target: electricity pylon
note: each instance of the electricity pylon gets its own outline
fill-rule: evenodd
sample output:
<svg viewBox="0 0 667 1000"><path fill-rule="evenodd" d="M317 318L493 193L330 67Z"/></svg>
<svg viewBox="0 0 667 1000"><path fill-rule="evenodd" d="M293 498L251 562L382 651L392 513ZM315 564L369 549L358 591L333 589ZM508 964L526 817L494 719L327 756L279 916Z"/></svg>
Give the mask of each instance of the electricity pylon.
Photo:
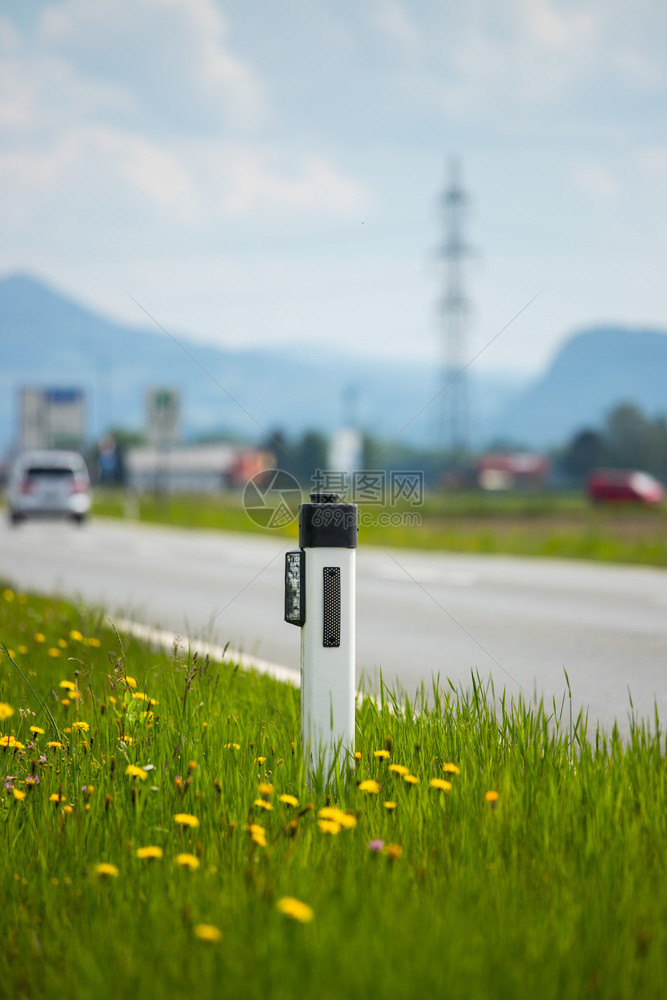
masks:
<svg viewBox="0 0 667 1000"><path fill-rule="evenodd" d="M469 199L460 181L460 169L458 161L450 160L448 184L441 199L444 222L444 240L439 253L444 262L444 290L439 305L439 316L443 342L442 397L442 424L441 437L445 448L454 460L465 457L469 448L469 404L467 376L464 369L467 363L467 338L470 310L464 287L464 262L471 252L463 236L464 221Z"/></svg>

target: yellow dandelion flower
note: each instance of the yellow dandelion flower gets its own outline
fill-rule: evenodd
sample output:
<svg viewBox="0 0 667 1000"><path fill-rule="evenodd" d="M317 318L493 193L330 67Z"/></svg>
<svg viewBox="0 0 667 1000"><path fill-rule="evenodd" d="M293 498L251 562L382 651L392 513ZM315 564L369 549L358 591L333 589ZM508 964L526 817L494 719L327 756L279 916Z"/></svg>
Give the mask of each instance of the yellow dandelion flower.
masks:
<svg viewBox="0 0 667 1000"><path fill-rule="evenodd" d="M354 753L354 757L357 762L361 761L362 760L362 756L361 752L358 751Z"/></svg>
<svg viewBox="0 0 667 1000"><path fill-rule="evenodd" d="M58 640L58 646L62 649L66 649L68 644L66 640L62 638Z"/></svg>
<svg viewBox="0 0 667 1000"><path fill-rule="evenodd" d="M344 828L349 829L356 827L357 823L356 817L352 814L344 811L336 807L324 807L318 811L318 818L325 820L332 820L340 826Z"/></svg>
<svg viewBox="0 0 667 1000"><path fill-rule="evenodd" d="M26 778L26 786L30 789L35 788L38 783L37 779L31 776L30 776Z"/></svg>
<svg viewBox="0 0 667 1000"><path fill-rule="evenodd" d="M290 794L283 794L279 797L279 801L285 804L295 808L299 807L299 800L294 796Z"/></svg>
<svg viewBox="0 0 667 1000"><path fill-rule="evenodd" d="M136 700L142 701L146 703L151 706L159 704L156 700L142 692L132 691L132 698Z"/></svg>
<svg viewBox="0 0 667 1000"><path fill-rule="evenodd" d="M45 641L45 637L43 633L39 632L37 632L38 633L35 633L33 639L34 637L35 642L40 643L44 643Z"/></svg>
<svg viewBox="0 0 667 1000"><path fill-rule="evenodd" d="M92 637L87 640L89 646L93 648L101 648L101 642L97 637Z"/></svg>
<svg viewBox="0 0 667 1000"><path fill-rule="evenodd" d="M489 803L493 804L497 803L499 796L497 791L490 790L485 793L485 800Z"/></svg>
<svg viewBox="0 0 667 1000"><path fill-rule="evenodd" d="M48 655L52 658L58 658L61 654L61 650L57 647L50 647L48 650Z"/></svg>
<svg viewBox="0 0 667 1000"><path fill-rule="evenodd" d="M7 648L7 655L9 658L13 660L15 656L14 650L10 648Z"/></svg>
<svg viewBox="0 0 667 1000"><path fill-rule="evenodd" d="M314 911L310 906L294 897L286 896L278 900L276 906L281 913L289 918L301 923L308 923L312 921L314 917Z"/></svg>
<svg viewBox="0 0 667 1000"><path fill-rule="evenodd" d="M330 819L318 819L318 826L321 832L325 834L334 835L338 834L342 828L338 822Z"/></svg>
<svg viewBox="0 0 667 1000"><path fill-rule="evenodd" d="M384 801L384 807L389 811L393 811L396 807L396 802L392 801Z"/></svg>
<svg viewBox="0 0 667 1000"><path fill-rule="evenodd" d="M142 768L135 765L129 764L125 770L125 774L130 776L139 778L141 781L145 781L147 778L147 772Z"/></svg>
<svg viewBox="0 0 667 1000"><path fill-rule="evenodd" d="M61 742L57 741L48 741L46 745L47 745L47 748L56 749L63 749L63 745Z"/></svg>
<svg viewBox="0 0 667 1000"><path fill-rule="evenodd" d="M256 762L260 764L260 765L264 763L265 763L267 758L263 756L260 756L256 758Z"/></svg>
<svg viewBox="0 0 667 1000"><path fill-rule="evenodd" d="M263 809L267 811L272 811L273 807L271 803L263 799L256 799L253 804L258 808Z"/></svg>
<svg viewBox="0 0 667 1000"><path fill-rule="evenodd" d="M70 705L70 699L68 698L63 698L65 699L61 699L61 705L66 708Z"/></svg>
<svg viewBox="0 0 667 1000"><path fill-rule="evenodd" d="M15 596L12 590L6 587L3 592L3 596L5 601L9 602L13 602Z"/></svg>
<svg viewBox="0 0 667 1000"><path fill-rule="evenodd" d="M260 782L258 786L258 790L261 796L266 796L271 795L274 791L274 787L272 784L265 782Z"/></svg>
<svg viewBox="0 0 667 1000"><path fill-rule="evenodd" d="M237 743L228 743L224 745L225 750L226 749L232 749L237 750L237 751L241 749L240 745Z"/></svg>
<svg viewBox="0 0 667 1000"><path fill-rule="evenodd" d="M14 714L14 710L8 703L0 702L0 721L4 721L9 718Z"/></svg>
<svg viewBox="0 0 667 1000"><path fill-rule="evenodd" d="M84 637L83 637L82 633L77 630L71 630L69 634L70 638L75 641L82 642Z"/></svg>
<svg viewBox="0 0 667 1000"><path fill-rule="evenodd" d="M67 680L63 680L59 682L59 687L63 689L67 689L69 691L76 691L76 685L74 682Z"/></svg>
<svg viewBox="0 0 667 1000"><path fill-rule="evenodd" d="M119 869L111 863L102 862L96 864L94 867L94 873L102 877L118 877L119 873Z"/></svg>
<svg viewBox="0 0 667 1000"><path fill-rule="evenodd" d="M451 762L446 762L442 764L442 770L447 773L458 775L460 774L460 768L455 764Z"/></svg>
<svg viewBox="0 0 667 1000"><path fill-rule="evenodd" d="M175 863L182 867L184 867L193 870L197 869L200 865L199 859L194 855L190 853L180 853L175 858Z"/></svg>
<svg viewBox="0 0 667 1000"><path fill-rule="evenodd" d="M69 815L73 812L73 808L72 806L68 804L63 807L63 812L65 815Z"/></svg>
<svg viewBox="0 0 667 1000"><path fill-rule="evenodd" d="M380 790L380 784L376 781L372 779L366 779L360 783L358 787L360 791L369 794L378 794Z"/></svg>
<svg viewBox="0 0 667 1000"><path fill-rule="evenodd" d="M125 682L128 688L135 689L137 688L137 682L135 678L128 675L125 676Z"/></svg>
<svg viewBox="0 0 667 1000"><path fill-rule="evenodd" d="M409 773L409 769L405 766L400 764L390 764L388 769L393 772L401 776Z"/></svg>
<svg viewBox="0 0 667 1000"><path fill-rule="evenodd" d="M34 734L35 735L43 735L45 731L41 728L39 726L33 725L34 726L30 726L30 732Z"/></svg>
<svg viewBox="0 0 667 1000"><path fill-rule="evenodd" d="M199 819L193 815L185 813L174 814L174 821L180 825L194 827L199 827Z"/></svg>
<svg viewBox="0 0 667 1000"><path fill-rule="evenodd" d="M20 655L24 655L28 653L28 647L22 644L18 646L18 652Z"/></svg>
<svg viewBox="0 0 667 1000"><path fill-rule="evenodd" d="M148 860L159 859L163 858L163 851L161 847L157 846L147 846L136 849L136 857L143 860L144 859Z"/></svg>
<svg viewBox="0 0 667 1000"><path fill-rule="evenodd" d="M26 794L25 792L14 787L12 791L14 797L17 801L21 801L25 799Z"/></svg>
<svg viewBox="0 0 667 1000"><path fill-rule="evenodd" d="M409 773L402 775L404 781L409 784L413 785L419 782L419 778Z"/></svg>
<svg viewBox="0 0 667 1000"><path fill-rule="evenodd" d="M402 856L403 850L401 846L396 844L386 844L382 852L392 861L398 860Z"/></svg>
<svg viewBox="0 0 667 1000"><path fill-rule="evenodd" d="M15 739L15 737L10 735L6 735L0 738L0 746L7 748L11 748L20 750L24 750L24 745Z"/></svg>
<svg viewBox="0 0 667 1000"><path fill-rule="evenodd" d="M430 788L431 787L442 791L449 792L452 787L451 782L444 779L436 778L432 778L429 783Z"/></svg>
<svg viewBox="0 0 667 1000"><path fill-rule="evenodd" d="M192 760L188 763L188 770L189 772L193 772L197 767L198 766L196 761Z"/></svg>
<svg viewBox="0 0 667 1000"><path fill-rule="evenodd" d="M375 750L373 756L378 759L384 759L389 758L390 754L388 750L385 749Z"/></svg>
<svg viewBox="0 0 667 1000"><path fill-rule="evenodd" d="M216 943L222 939L222 933L215 925L207 924L196 924L193 929L195 936L200 940L209 943Z"/></svg>
<svg viewBox="0 0 667 1000"><path fill-rule="evenodd" d="M76 729L85 731L89 731L90 727L88 721L80 720L72 723L72 729Z"/></svg>
<svg viewBox="0 0 667 1000"><path fill-rule="evenodd" d="M253 842L260 846L265 847L266 845L266 833L263 827L258 824L250 824L247 828Z"/></svg>
<svg viewBox="0 0 667 1000"><path fill-rule="evenodd" d="M63 797L62 797L56 793L52 793L49 797L49 801L51 802L58 803L65 798Z"/></svg>

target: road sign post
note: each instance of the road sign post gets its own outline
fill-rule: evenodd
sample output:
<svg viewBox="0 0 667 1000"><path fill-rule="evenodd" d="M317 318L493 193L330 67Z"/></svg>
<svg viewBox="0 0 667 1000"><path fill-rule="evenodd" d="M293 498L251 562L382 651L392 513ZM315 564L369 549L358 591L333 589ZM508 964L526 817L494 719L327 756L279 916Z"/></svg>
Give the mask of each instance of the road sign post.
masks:
<svg viewBox="0 0 667 1000"><path fill-rule="evenodd" d="M309 503L300 504L299 513L299 549L286 553L285 574L285 620L301 628L301 734L304 757L313 768L324 765L325 774L348 753L354 753L355 717L355 581L358 520L356 503L339 503L339 495L331 493L312 493Z"/></svg>

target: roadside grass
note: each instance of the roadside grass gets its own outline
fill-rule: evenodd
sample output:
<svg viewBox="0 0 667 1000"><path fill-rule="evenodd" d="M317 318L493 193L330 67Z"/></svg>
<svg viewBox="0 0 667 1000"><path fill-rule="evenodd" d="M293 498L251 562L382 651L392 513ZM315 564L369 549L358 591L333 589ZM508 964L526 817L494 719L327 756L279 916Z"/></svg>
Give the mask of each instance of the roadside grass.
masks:
<svg viewBox="0 0 667 1000"><path fill-rule="evenodd" d="M490 495L478 492L428 495L422 504L414 507L404 504L393 507L359 504L361 544L457 552L569 558L661 566L667 566L667 510L630 507L593 507L579 494L544 494ZM240 494L223 494L216 497L194 496L145 496L129 499L119 492L98 490L95 495L94 514L116 517L128 516L147 522L187 527L249 532L267 532L245 513ZM295 522L275 532L291 538L297 537L297 528Z"/></svg>
<svg viewBox="0 0 667 1000"><path fill-rule="evenodd" d="M319 773L310 783L300 758L298 690L252 671L199 659L186 647L163 653L115 631L103 614L55 600L14 593L7 585L0 593L0 757L3 779L0 789L1 993L7 997L142 998L410 998L437 994L455 998L659 998L667 981L667 766L660 720L634 720L629 740L587 731L584 717L570 719L567 705L534 705L495 694L474 675L467 690L436 684L413 699L385 688L359 702L356 753L327 786Z"/></svg>

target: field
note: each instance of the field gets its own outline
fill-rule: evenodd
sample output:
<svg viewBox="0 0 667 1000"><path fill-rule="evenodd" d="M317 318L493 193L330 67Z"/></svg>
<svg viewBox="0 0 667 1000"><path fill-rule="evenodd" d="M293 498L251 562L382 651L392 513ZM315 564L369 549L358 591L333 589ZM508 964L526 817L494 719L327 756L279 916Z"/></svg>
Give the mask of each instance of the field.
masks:
<svg viewBox="0 0 667 1000"><path fill-rule="evenodd" d="M667 566L667 510L644 509L633 507L593 507L580 495L561 494L527 495L492 495L479 493L430 495L418 506L380 507L360 504L360 545L377 545L478 553L500 553L529 556L578 558L661 566ZM263 531L245 514L239 494L228 494L217 497L187 496L162 497L144 496L129 503L120 493L97 491L94 510L99 514L118 517L129 516L150 522L238 531ZM296 525L292 524L279 533L296 538ZM399 523L418 515L419 523Z"/></svg>
<svg viewBox="0 0 667 1000"><path fill-rule="evenodd" d="M236 666L199 660L188 648L162 653L116 633L102 613L0 588L0 756L4 780L0 788L1 994L18 998L252 998L409 998L432 995L459 998L663 998L667 972L667 767L659 720L637 721L624 745L615 734L587 733L584 720L570 718L569 705L511 703L474 677L465 693L446 684L414 704L387 689L358 703L356 752L329 781L305 773L299 746L299 693L293 688Z"/></svg>

